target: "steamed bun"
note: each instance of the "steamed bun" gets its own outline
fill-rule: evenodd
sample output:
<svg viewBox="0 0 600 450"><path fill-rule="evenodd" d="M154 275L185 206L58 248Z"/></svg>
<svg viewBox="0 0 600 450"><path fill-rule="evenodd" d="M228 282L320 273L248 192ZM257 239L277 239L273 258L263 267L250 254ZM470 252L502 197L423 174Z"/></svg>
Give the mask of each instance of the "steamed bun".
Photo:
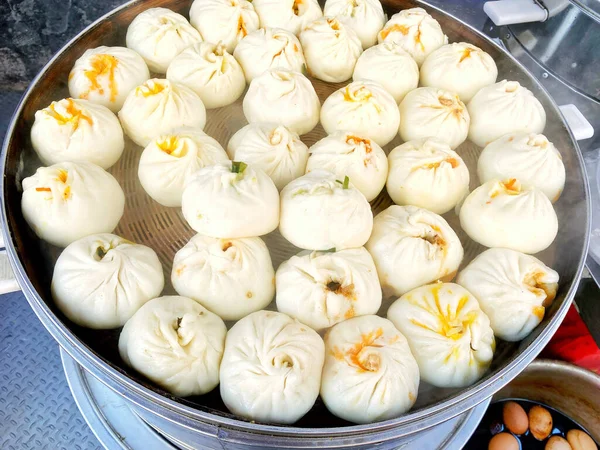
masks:
<svg viewBox="0 0 600 450"><path fill-rule="evenodd" d="M366 245L375 262L383 291L386 297L402 295L414 288L438 280L450 281L454 277L463 258L463 247L457 235L444 218L430 211L413 206L399 206L393 205L377 215L374 220L372 235Z"/></svg>
<svg viewBox="0 0 600 450"><path fill-rule="evenodd" d="M69 92L72 98L85 99L108 108L115 113L120 110L129 92L150 78L149 70L143 58L137 52L125 47L111 47L102 46L87 50L77 60L69 75L68 82Z"/></svg>
<svg viewBox="0 0 600 450"><path fill-rule="evenodd" d="M151 79L134 89L128 96L123 107L119 113L119 118L124 131L137 145L146 147L155 137L168 133L174 129L188 126L203 129L206 122L206 111L203 103L196 93L186 86L163 79Z"/></svg>
<svg viewBox="0 0 600 450"><path fill-rule="evenodd" d="M396 136L400 122L400 113L393 97L378 83L368 80L363 81L355 81L331 94L324 103L321 112L321 123L326 133L331 134L337 131L350 130L361 136L369 138L376 142L379 146L385 146Z"/></svg>
<svg viewBox="0 0 600 450"><path fill-rule="evenodd" d="M362 51L361 43L355 31L348 25L334 17L324 17L314 21L305 27L300 34L300 39L304 52L308 69L310 75L321 80L333 83L344 82L351 78L356 63Z"/></svg>
<svg viewBox="0 0 600 450"><path fill-rule="evenodd" d="M95 164L105 169L111 167L120 157L124 149L124 136L118 119L107 107L84 100L68 98L53 102L46 108L39 110L35 113L35 120L31 130L31 142L33 147L43 164L49 165L64 162L87 162Z"/></svg>
<svg viewBox="0 0 600 450"><path fill-rule="evenodd" d="M52 279L51 290L54 301L67 318L81 326L97 329L108 329L120 327L147 301L160 295L164 286L163 270L156 254L151 248L131 242L114 234L95 234L80 239L68 245L60 255L55 265Z"/></svg>
<svg viewBox="0 0 600 450"><path fill-rule="evenodd" d="M448 43L448 38L443 32L439 23L422 8L409 8L401 11L393 15L378 34L378 42L395 42L402 46L414 59L417 63L420 66L428 55L439 47Z"/></svg>
<svg viewBox="0 0 600 450"><path fill-rule="evenodd" d="M220 318L190 298L175 296L165 296L151 300L141 307L125 325L120 335L118 347L121 358L129 366L174 395L182 397L204 394L214 389L219 383L219 372L225 344L226 326Z"/></svg>
<svg viewBox="0 0 600 450"><path fill-rule="evenodd" d="M206 108L211 109L226 106L236 101L244 92L246 85L244 71L236 59L228 52L222 44L203 42L188 47L175 58L167 70L166 78L171 81L188 87L199 96Z"/></svg>
<svg viewBox="0 0 600 450"><path fill-rule="evenodd" d="M335 325L325 336L326 355L321 388L321 396L328 410L339 417L352 422L363 424L395 418L408 411L416 401L420 381L419 368L405 337L394 326L389 320L373 315L368 315L351 319Z"/></svg>
<svg viewBox="0 0 600 450"><path fill-rule="evenodd" d="M353 29L357 34L364 49L371 47L377 43L377 36L379 32L383 27L386 21L386 17L380 0L326 0L324 8L324 15L334 17Z"/></svg>
<svg viewBox="0 0 600 450"><path fill-rule="evenodd" d="M404 98L400 105L400 122L399 131L401 138L405 141L434 137L448 144L454 150L467 139L469 131L470 117L467 109L456 93L431 87L422 87L409 92Z"/></svg>
<svg viewBox="0 0 600 450"><path fill-rule="evenodd" d="M395 203L401 205L412 205L427 209L438 214L443 214L454 208L468 193L470 177L468 169L463 159L446 144L435 138L426 138L407 142L395 148L389 155L389 173L386 184L388 193Z"/></svg>
<svg viewBox="0 0 600 450"><path fill-rule="evenodd" d="M309 153L308 147L300 139L298 134L281 125L270 123L253 123L242 128L230 139L227 150L232 160L243 161L262 170L269 175L279 190L283 189L288 183L304 174Z"/></svg>
<svg viewBox="0 0 600 450"><path fill-rule="evenodd" d="M502 247L532 254L542 251L551 245L558 233L558 219L551 202L542 191L535 188L522 186L519 180L512 178L503 181L497 180L492 180L480 186L467 196L460 210L460 222L463 229L473 240L487 247Z"/></svg>
<svg viewBox="0 0 600 450"><path fill-rule="evenodd" d="M367 201L372 201L377 197L385 185L388 169L388 163L386 155L379 145L370 139L361 137L351 132L343 131L337 131L314 144L309 150L310 154L306 168L307 173L317 169L324 169L332 172L341 180L347 175L351 180L354 186L366 197Z"/></svg>
<svg viewBox="0 0 600 450"><path fill-rule="evenodd" d="M376 314L381 304L382 296L376 269L371 256L364 247L330 252L314 252L304 251L282 263L276 273L276 299L278 311L285 313L318 331L350 318L367 314Z"/></svg>
<svg viewBox="0 0 600 450"><path fill-rule="evenodd" d="M37 236L55 246L64 247L77 240L90 235L100 233L110 233L115 229L124 212L125 197L122 189L116 179L100 167L90 163L77 163L65 162L46 167L41 167L31 176L22 181L23 192L21 205L24 218Z"/></svg>
<svg viewBox="0 0 600 450"><path fill-rule="evenodd" d="M281 193L281 216L279 229L282 236L297 247L309 250L328 250L333 248L339 250L363 246L370 237L373 224L373 217L370 206L363 194L354 186L346 176L344 180L338 180L335 174L324 170L315 170L287 184Z"/></svg>
<svg viewBox="0 0 600 450"><path fill-rule="evenodd" d="M296 422L310 410L318 397L324 358L324 342L315 331L284 314L270 311L258 311L238 321L228 333L220 374L220 394L225 404L232 413L250 420L271 423L290 424Z"/></svg>
<svg viewBox="0 0 600 450"><path fill-rule="evenodd" d="M318 0L253 0L253 4L260 19L261 26L267 28L283 28L297 35L310 23L323 15Z"/></svg>
<svg viewBox="0 0 600 450"><path fill-rule="evenodd" d="M556 295L560 275L535 257L505 248L492 248L482 253L458 274L457 283L469 290L479 301L481 308L490 319L495 336L507 341L518 341L526 337L544 318L545 308L550 306Z"/></svg>
<svg viewBox="0 0 600 450"><path fill-rule="evenodd" d="M457 93L462 101L466 103L482 88L495 83L498 72L495 62L490 55L472 44L462 42L445 45L432 52L425 60L421 67L420 74L421 86L435 87Z"/></svg>
<svg viewBox="0 0 600 450"><path fill-rule="evenodd" d="M228 161L228 157L225 151L218 142L199 129L189 128L178 128L168 134L157 137L143 151L139 163L138 174L142 187L153 199L162 205L170 207L181 206L184 187L199 169L220 162Z"/></svg>
<svg viewBox="0 0 600 450"><path fill-rule="evenodd" d="M191 45L203 41L200 33L181 15L165 8L150 8L137 15L127 29L126 42L127 47L139 53L143 58L152 72L164 74L167 70L168 66L179 53Z"/></svg>
<svg viewBox="0 0 600 450"><path fill-rule="evenodd" d="M478 172L479 178L482 183L495 179L507 179L512 177L516 178L525 185L534 187L541 190L552 202L556 202L564 189L566 173L562 157L554 145L544 135L520 132L505 135L487 145L480 155L478 162Z"/></svg>
<svg viewBox="0 0 600 450"><path fill-rule="evenodd" d="M437 387L448 388L469 386L482 377L491 364L495 347L495 341L489 318L480 308L476 298L464 288L457 284L439 282L417 288L405 294L392 304L388 311L387 316L407 339L411 350L417 361L421 378L425 381Z"/></svg>
<svg viewBox="0 0 600 450"><path fill-rule="evenodd" d="M239 238L265 235L276 229L279 221L279 194L275 185L266 173L242 162L226 161L200 169L185 186L182 198L182 213L190 227L199 233L216 238Z"/></svg>
<svg viewBox="0 0 600 450"><path fill-rule="evenodd" d="M262 28L251 33L244 38L235 49L234 55L241 65L245 74L246 79L249 83L268 69L284 69L296 72L303 72L305 69L305 60L303 51L299 40L294 34L284 29L278 28Z"/></svg>
<svg viewBox="0 0 600 450"><path fill-rule="evenodd" d="M469 139L478 146L483 147L502 136L509 133L521 132L534 133L543 133L546 121L546 116L543 106L535 97L532 92L515 81L504 80L495 84L480 89L470 101L467 106L471 120L469 132Z"/></svg>
<svg viewBox="0 0 600 450"><path fill-rule="evenodd" d="M274 279L275 274L268 249L262 239L255 237L235 239L226 239L214 238L197 234L184 247L177 252L174 259L171 280L174 288L181 295L189 297L197 301L205 307L225 320L238 320L252 312L262 309L272 301L275 292Z"/></svg>
<svg viewBox="0 0 600 450"><path fill-rule="evenodd" d="M232 54L239 41L260 27L259 18L255 11L251 1L243 0L194 0L190 10L190 22L200 33L205 41L216 43L221 42L226 48Z"/></svg>
<svg viewBox="0 0 600 450"><path fill-rule="evenodd" d="M411 56L398 44L394 42L385 42L366 50L359 58L355 67L353 75L353 81L366 80L371 80L380 83L393 97L396 103L400 103L408 92L417 88L419 81L419 70L418 66Z"/></svg>
<svg viewBox="0 0 600 450"><path fill-rule="evenodd" d="M309 132L319 123L320 102L315 90L308 78L298 72L277 69L266 71L251 82L243 102L243 112L249 123L268 122L281 124L301 135Z"/></svg>

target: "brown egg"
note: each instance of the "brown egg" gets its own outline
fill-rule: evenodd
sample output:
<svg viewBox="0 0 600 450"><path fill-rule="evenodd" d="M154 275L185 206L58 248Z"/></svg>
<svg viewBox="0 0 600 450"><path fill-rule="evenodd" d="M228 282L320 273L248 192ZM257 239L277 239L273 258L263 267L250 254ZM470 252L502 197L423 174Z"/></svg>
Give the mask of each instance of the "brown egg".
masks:
<svg viewBox="0 0 600 450"><path fill-rule="evenodd" d="M490 441L488 445L488 450L519 450L519 444L516 438L510 433L503 432L494 436Z"/></svg>
<svg viewBox="0 0 600 450"><path fill-rule="evenodd" d="M536 405L529 410L528 418L529 416L529 428L534 438L541 441L547 438L550 434L552 430L553 422L551 414L546 408Z"/></svg>
<svg viewBox="0 0 600 450"><path fill-rule="evenodd" d="M544 448L546 450L572 450L571 446L567 440L560 436L552 436L547 442Z"/></svg>
<svg viewBox="0 0 600 450"><path fill-rule="evenodd" d="M518 403L511 401L504 404L502 416L503 417L503 421L508 430L517 435L525 434L529 427L529 420L526 412Z"/></svg>
<svg viewBox="0 0 600 450"><path fill-rule="evenodd" d="M570 430L567 434L567 439L573 450L598 450L597 446L593 439L586 433L580 430Z"/></svg>

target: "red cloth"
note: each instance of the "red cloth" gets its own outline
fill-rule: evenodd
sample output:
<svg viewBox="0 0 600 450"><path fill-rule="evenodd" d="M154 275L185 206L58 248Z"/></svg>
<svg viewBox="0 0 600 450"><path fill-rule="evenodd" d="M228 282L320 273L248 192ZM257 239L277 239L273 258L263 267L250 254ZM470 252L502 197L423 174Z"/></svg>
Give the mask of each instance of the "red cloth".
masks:
<svg viewBox="0 0 600 450"><path fill-rule="evenodd" d="M543 351L541 356L547 358L563 360L593 371L600 374L600 350L590 333L587 327L579 315L573 304L571 306L564 320L556 333Z"/></svg>

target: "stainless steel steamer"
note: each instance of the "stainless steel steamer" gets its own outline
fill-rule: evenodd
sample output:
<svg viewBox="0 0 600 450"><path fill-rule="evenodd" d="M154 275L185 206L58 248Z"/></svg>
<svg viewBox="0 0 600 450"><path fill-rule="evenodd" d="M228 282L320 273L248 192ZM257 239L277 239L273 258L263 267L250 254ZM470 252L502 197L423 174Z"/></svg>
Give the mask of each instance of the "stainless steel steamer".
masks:
<svg viewBox="0 0 600 450"><path fill-rule="evenodd" d="M58 343L85 369L124 398L139 415L159 430L188 446L203 448L226 448L271 447L275 448L340 447L365 448L394 448L413 439L417 433L464 413L490 397L524 369L546 344L562 320L572 300L583 269L589 238L589 193L580 152L556 105L539 83L513 58L491 40L457 19L423 2L412 0L383 0L389 14L408 7L423 6L439 21L451 41L468 41L486 50L497 62L501 78L517 80L532 90L548 112L545 132L561 151L567 170L567 186L556 206L560 227L555 244L538 256L558 271L561 277L558 295L542 324L525 340L516 344L500 343L490 373L473 386L462 390L444 390L423 386L414 410L398 419L367 425L352 425L331 416L320 402L295 426L273 426L242 421L228 413L216 392L205 396L188 399L174 398L122 366L116 350L117 331L100 332L81 328L69 322L54 308L49 291L53 265L60 250L38 240L25 224L20 208L21 180L41 165L30 146L29 133L35 111L60 98L68 96L66 87L67 75L74 62L85 49L102 45L123 45L127 25L142 10L156 6L168 7L187 15L191 0L135 0L102 17L66 45L45 67L32 83L22 100L10 125L3 148L2 216L4 237L15 274L33 310ZM128 141L123 157L111 170L126 192L126 212L116 233L153 247L158 253L168 278L173 254L192 235L177 210L160 207L143 192L135 174L141 149ZM210 111L206 131L223 144L244 122L240 100L230 107ZM276 266L295 251L276 232L266 238ZM463 235L453 212L445 216L459 234L465 247L465 264L483 249ZM470 167L473 188L477 183L474 167L480 149L467 142L457 149ZM339 86L314 82L321 100ZM391 203L385 192L371 204L377 213ZM324 134L320 126L302 138L310 145ZM397 139L386 147L388 151L401 141Z"/></svg>

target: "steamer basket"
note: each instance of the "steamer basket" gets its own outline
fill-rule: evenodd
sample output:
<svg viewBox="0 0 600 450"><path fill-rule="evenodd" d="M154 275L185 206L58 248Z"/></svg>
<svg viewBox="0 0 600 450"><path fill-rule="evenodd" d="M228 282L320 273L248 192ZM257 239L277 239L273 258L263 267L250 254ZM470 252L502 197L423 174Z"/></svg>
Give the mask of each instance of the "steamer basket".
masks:
<svg viewBox="0 0 600 450"><path fill-rule="evenodd" d="M68 321L54 306L50 293L51 270L61 250L37 239L25 222L20 209L21 181L41 165L31 146L29 135L35 112L53 101L68 96L67 76L76 59L87 49L101 45L124 45L127 26L136 15L150 7L168 7L187 16L191 0L137 0L126 4L98 20L70 42L53 58L32 83L17 109L3 146L3 234L16 277L34 311L59 344L83 367L130 402L145 420L185 444L204 448L289 447L372 447L374 443L381 443L382 448L395 447L415 434L467 411L493 395L528 365L548 341L562 320L575 293L587 252L589 229L589 195L581 154L556 105L542 87L515 59L486 37L455 18L423 2L414 0L383 0L388 15L409 7L423 6L440 22L450 42L468 41L490 53L498 65L499 79L515 80L532 90L547 112L546 134L561 152L567 171L567 182L563 195L555 205L559 220L559 235L551 247L537 256L560 273L560 287L557 297L542 323L523 342L511 344L500 342L490 371L481 381L465 389L440 389L422 384L416 405L407 415L386 422L357 426L339 419L328 413L321 401L295 426L264 425L241 420L228 413L216 390L204 396L182 399L173 397L125 367L116 350L119 330L101 331L84 329ZM124 155L110 171L120 183L126 194L126 211L115 233L153 248L162 262L167 282L165 294L175 293L169 283L173 256L194 233L186 224L179 208L166 208L153 201L142 189L137 176L137 167L142 149L127 139ZM240 98L234 105L209 111L205 131L225 147L229 138L246 123ZM275 232L265 237L275 267L298 251ZM464 265L484 249L463 234L454 211L444 216L457 232L465 248ZM466 141L457 150L469 166L472 189L477 186L476 162L481 149ZM329 84L312 79L321 101L344 84ZM371 203L375 214L393 203L385 191ZM320 125L301 139L309 146L325 135ZM402 142L397 138L384 148L388 152ZM385 315L388 304L379 313Z"/></svg>

